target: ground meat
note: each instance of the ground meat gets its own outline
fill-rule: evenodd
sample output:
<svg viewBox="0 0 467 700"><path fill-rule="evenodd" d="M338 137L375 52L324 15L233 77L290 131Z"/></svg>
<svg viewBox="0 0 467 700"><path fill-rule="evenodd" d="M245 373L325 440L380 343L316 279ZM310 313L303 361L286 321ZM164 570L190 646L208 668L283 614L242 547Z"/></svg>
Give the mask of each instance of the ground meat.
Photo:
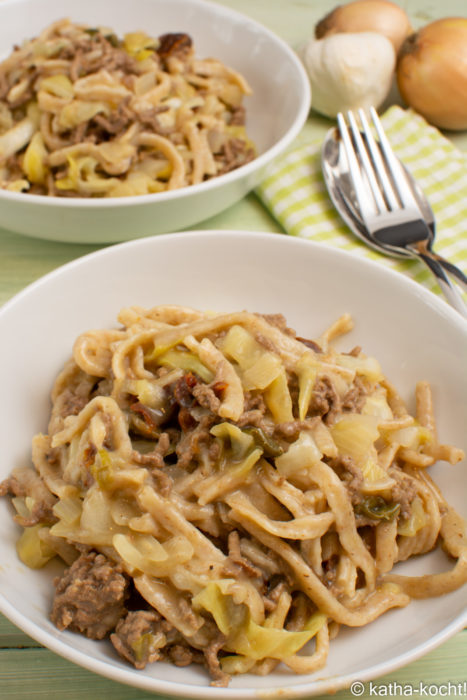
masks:
<svg viewBox="0 0 467 700"><path fill-rule="evenodd" d="M361 491L364 479L361 471L354 462L353 458L348 455L342 455L329 461L330 464L334 470L345 484L351 498L352 505L357 505L361 503L362 499L362 495Z"/></svg>
<svg viewBox="0 0 467 700"><path fill-rule="evenodd" d="M389 471L389 476L395 480L396 482L392 489L392 500L395 502L400 504L400 515L404 518L410 517L411 513L411 504L417 493L416 487L412 479L403 473L398 467L394 466Z"/></svg>
<svg viewBox="0 0 467 700"><path fill-rule="evenodd" d="M203 663L203 660L199 652L191 647L183 644L175 644L167 649L166 657L176 666L183 667L187 666L193 663Z"/></svg>
<svg viewBox="0 0 467 700"><path fill-rule="evenodd" d="M274 326L280 330L284 333L293 337L296 337L295 331L288 326L286 319L283 314L277 313L273 314L257 314L266 320L270 325Z"/></svg>
<svg viewBox="0 0 467 700"><path fill-rule="evenodd" d="M334 416L340 412L341 408L341 401L333 384L331 379L325 374L316 381L310 402L309 412L313 415L318 415L322 416L326 423L332 423Z"/></svg>
<svg viewBox="0 0 467 700"><path fill-rule="evenodd" d="M262 394L251 391L246 391L244 395L244 411L236 423L240 428L248 425L257 427L263 430L267 434L272 434L273 426L271 422L266 422L264 418L267 408Z"/></svg>
<svg viewBox="0 0 467 700"><path fill-rule="evenodd" d="M215 417L207 415L203 417L198 425L191 431L186 433L181 439L176 448L176 453L178 458L177 465L182 468L186 468L195 462L200 453L201 446L209 444L214 439L209 430L215 421Z"/></svg>
<svg viewBox="0 0 467 700"><path fill-rule="evenodd" d="M273 426L265 421L263 412L257 409L246 411L240 416L237 422L238 427L253 426L259 428L267 434L272 434L272 430Z"/></svg>
<svg viewBox="0 0 467 700"><path fill-rule="evenodd" d="M219 154L215 156L215 160L219 162L220 167L217 172L217 175L224 174L241 166L249 162L255 158L255 153L253 148L248 147L247 143L241 139L233 138L224 143Z"/></svg>
<svg viewBox="0 0 467 700"><path fill-rule="evenodd" d="M219 687L226 687L229 683L231 677L221 669L219 661L218 654L225 642L226 637L221 633L219 632L204 651L205 657L209 672L213 680L211 685Z"/></svg>
<svg viewBox="0 0 467 700"><path fill-rule="evenodd" d="M23 485L13 476L6 479L0 483L0 497L10 494L14 496L24 496L27 494Z"/></svg>
<svg viewBox="0 0 467 700"><path fill-rule="evenodd" d="M362 351L362 350L361 346L355 346L348 352L342 354L354 357L359 357Z"/></svg>
<svg viewBox="0 0 467 700"><path fill-rule="evenodd" d="M175 629L155 611L143 610L129 612L126 617L119 620L114 633L110 635L110 640L119 654L138 669L143 669L147 664L159 660L161 656L161 650L167 643L167 636Z"/></svg>
<svg viewBox="0 0 467 700"><path fill-rule="evenodd" d="M301 337L297 337L296 339L302 343L307 347L312 350L316 353L322 353L323 351L319 344L312 340Z"/></svg>
<svg viewBox="0 0 467 700"><path fill-rule="evenodd" d="M263 395L254 391L246 391L244 394L244 407L245 411L249 411L258 410L264 415L267 409L264 399Z"/></svg>
<svg viewBox="0 0 467 700"><path fill-rule="evenodd" d="M57 500L54 495L50 493L42 478L34 469L28 468L15 468L10 477L0 483L0 496L11 495L15 497L29 497L34 501L31 510L29 517L24 517L18 514L14 516L14 520L23 527L29 527L41 523L52 524L58 520L52 510Z"/></svg>
<svg viewBox="0 0 467 700"><path fill-rule="evenodd" d="M110 635L110 640L118 653L138 669L143 669L147 664L160 660L166 660L180 667L187 666L193 663L204 664L205 656L199 651L189 646L178 630L174 627L155 610L151 609L132 611L119 621L114 633Z"/></svg>
<svg viewBox="0 0 467 700"><path fill-rule="evenodd" d="M67 389L64 393L63 398L61 414L62 418L72 415L78 415L80 412L89 401L89 395L81 395L75 394L71 391Z"/></svg>
<svg viewBox="0 0 467 700"><path fill-rule="evenodd" d="M366 400L367 392L367 388L362 380L359 376L356 376L352 386L345 395L342 401L342 409L352 412L360 413Z"/></svg>
<svg viewBox="0 0 467 700"><path fill-rule="evenodd" d="M270 338L259 332L256 332L254 335L256 341L263 347L267 350L276 354L279 354L278 348L275 344Z"/></svg>
<svg viewBox="0 0 467 700"><path fill-rule="evenodd" d="M241 105L236 107L232 110L229 122L229 125L234 126L234 125L241 126L245 125L246 118L246 114L245 107Z"/></svg>
<svg viewBox="0 0 467 700"><path fill-rule="evenodd" d="M156 469L156 468L152 470L152 475L155 483L156 489L160 494L164 496L168 496L172 489L173 484L173 480L166 472L161 469Z"/></svg>
<svg viewBox="0 0 467 700"><path fill-rule="evenodd" d="M172 392L174 401L182 408L192 408L194 401L192 392L198 381L198 380L194 374L190 372L186 373L176 381L174 385L171 385L170 389Z"/></svg>
<svg viewBox="0 0 467 700"><path fill-rule="evenodd" d="M58 520L54 513L51 505L43 502L36 502L33 506L29 517L24 517L17 515L14 517L15 521L23 527L30 527L40 523L50 525L56 523Z"/></svg>
<svg viewBox="0 0 467 700"><path fill-rule="evenodd" d="M317 417L302 420L297 420L281 423L274 425L274 436L285 438L287 440L294 440L298 438L299 433L303 430L310 430L316 423Z"/></svg>
<svg viewBox="0 0 467 700"><path fill-rule="evenodd" d="M280 597L283 592L288 592L289 588L283 579L272 587L270 586L274 585L270 582L275 579L281 579L282 577L279 573L271 578L268 582L268 589L262 596L263 601L265 609L268 613L273 612L277 607L278 602Z"/></svg>
<svg viewBox="0 0 467 700"><path fill-rule="evenodd" d="M209 385L201 383L199 383L193 387L193 395L197 400L200 405L204 407L209 409L212 413L217 414L221 403L220 399L216 395L213 389Z"/></svg>
<svg viewBox="0 0 467 700"><path fill-rule="evenodd" d="M334 595L338 595L339 592L335 584L337 576L337 566L339 559L337 555L333 555L329 560L323 561L323 581L326 586Z"/></svg>
<svg viewBox="0 0 467 700"><path fill-rule="evenodd" d="M262 571L257 567L248 559L242 555L240 548L240 539L238 531L234 530L228 534L228 556L223 567L224 575L238 577L240 573L244 572L249 578L262 578Z"/></svg>
<svg viewBox="0 0 467 700"><path fill-rule="evenodd" d="M92 121L108 134L115 135L121 134L128 126L134 115L131 113L120 104L117 109L107 117L105 117L99 114L94 117Z"/></svg>
<svg viewBox="0 0 467 700"><path fill-rule="evenodd" d="M91 40L83 39L75 42L75 54L70 70L70 77L73 82L90 73L97 72L104 69L110 71L118 69L126 73L136 71L135 60L123 49L113 45L109 37L105 37L100 32L96 32Z"/></svg>
<svg viewBox="0 0 467 700"><path fill-rule="evenodd" d="M102 554L91 551L82 554L64 573L55 583L56 588L51 615L52 622L61 630L68 628L81 633L92 639L102 639L114 628L125 612L125 601L128 589L128 581L122 573L122 569Z"/></svg>
<svg viewBox="0 0 467 700"><path fill-rule="evenodd" d="M159 437L153 448L150 452L142 453L137 450L132 450L132 458L136 463L151 467L158 469L161 469L165 466L164 457L171 452L171 443L169 434L166 432L162 432Z"/></svg>

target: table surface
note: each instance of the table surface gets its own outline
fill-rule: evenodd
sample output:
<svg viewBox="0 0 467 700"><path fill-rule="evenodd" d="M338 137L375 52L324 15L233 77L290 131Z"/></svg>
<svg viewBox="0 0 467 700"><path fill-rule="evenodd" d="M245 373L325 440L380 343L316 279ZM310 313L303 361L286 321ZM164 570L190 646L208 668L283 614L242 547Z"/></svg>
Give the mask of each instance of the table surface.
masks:
<svg viewBox="0 0 467 700"><path fill-rule="evenodd" d="M59 698L65 700L91 700L108 696L116 700L141 700L155 695L102 678L65 660L41 646L0 615L0 700L27 700L33 697ZM0 305L31 282L66 262L96 250L98 246L73 245L37 240L0 229ZM439 695L466 695L467 630L463 630L426 656L407 666L377 680L380 692L388 695L423 694L420 684L439 686ZM309 36L316 21L337 4L335 0L233 0L217 0L222 4L233 8L261 22L281 36L292 46L296 47ZM257 200L254 194L250 194L241 201L222 213L193 227L197 229L238 229L280 232L281 228ZM415 27L442 16L466 16L466 0L398 0L408 12ZM325 133L331 123L313 113L296 141L302 142ZM454 144L467 152L467 132L446 134ZM375 692L367 682L362 698L370 697ZM352 698L352 694L347 690L336 693L336 698Z"/></svg>

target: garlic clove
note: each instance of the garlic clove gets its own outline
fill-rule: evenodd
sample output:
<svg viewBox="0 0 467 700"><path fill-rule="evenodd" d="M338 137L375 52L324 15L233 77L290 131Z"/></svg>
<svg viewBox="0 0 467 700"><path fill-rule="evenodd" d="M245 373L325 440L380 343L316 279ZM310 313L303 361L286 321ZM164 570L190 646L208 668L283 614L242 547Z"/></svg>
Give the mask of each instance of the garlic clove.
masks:
<svg viewBox="0 0 467 700"><path fill-rule="evenodd" d="M312 108L327 117L335 117L338 112L360 108L379 107L387 96L390 90L395 72L396 54L391 41L384 36L373 32L345 33L332 35L319 40L311 39L302 46L298 53L307 71L312 89Z"/></svg>

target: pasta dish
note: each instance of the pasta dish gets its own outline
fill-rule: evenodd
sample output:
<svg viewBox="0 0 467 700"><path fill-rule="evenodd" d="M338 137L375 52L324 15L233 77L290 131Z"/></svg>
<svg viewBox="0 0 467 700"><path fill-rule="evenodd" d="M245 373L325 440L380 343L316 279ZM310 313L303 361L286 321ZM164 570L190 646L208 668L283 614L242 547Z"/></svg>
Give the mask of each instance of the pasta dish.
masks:
<svg viewBox="0 0 467 700"><path fill-rule="evenodd" d="M255 150L246 133L243 98L252 91L244 77L215 58L200 59L195 56L191 36L181 33L168 33L155 39L140 31L126 34L120 39L111 29L74 24L66 19L53 23L37 37L25 42L0 64L0 187L11 191L67 197L116 197L156 193L197 184L237 168L255 158Z"/></svg>
<svg viewBox="0 0 467 700"><path fill-rule="evenodd" d="M412 415L376 360L358 347L339 353L332 340L352 329L352 319L345 314L314 340L298 337L282 316L245 312L205 313L189 308L168 305L151 308L129 307L119 313L120 328L88 331L76 338L73 353L54 384L48 433L33 438L33 467L16 468L0 488L2 495L10 494L22 532L16 545L20 559L30 567L41 567L57 555L67 566L56 582L50 617L56 626L97 639L110 638L115 652L139 669L154 661L206 665L214 685L226 685L234 673L268 674L281 662L295 673L311 673L325 666L330 643L342 626L361 627L389 610L406 606L412 599L438 596L455 590L467 582L467 549L463 520L446 501L426 470L440 459L454 464L464 457L462 450L438 441L430 387L424 380L415 385L416 411ZM441 546L450 560L442 573L410 577L396 572L393 565Z"/></svg>

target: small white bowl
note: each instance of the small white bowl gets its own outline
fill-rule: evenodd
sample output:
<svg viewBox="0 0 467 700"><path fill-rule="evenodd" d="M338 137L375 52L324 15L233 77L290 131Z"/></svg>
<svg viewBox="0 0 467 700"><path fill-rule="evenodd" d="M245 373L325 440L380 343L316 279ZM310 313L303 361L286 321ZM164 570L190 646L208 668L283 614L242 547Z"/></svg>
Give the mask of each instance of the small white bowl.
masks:
<svg viewBox="0 0 467 700"><path fill-rule="evenodd" d="M282 312L300 336L316 337L345 311L353 315L356 329L339 344L344 350L360 344L365 352L378 358L385 373L411 406L416 381L426 378L433 388L440 440L465 448L467 377L463 363L467 350L467 325L459 315L431 293L402 276L380 265L322 245L280 235L245 232L212 231L158 236L109 247L68 264L31 285L0 310L0 335L2 342L0 424L0 481L17 465L30 465L31 437L46 429L49 411L49 392L55 377L70 353L76 335L90 328L116 327L116 314L122 306L173 303L221 311L247 310L265 313ZM139 672L118 658L109 641L96 642L67 631L60 633L49 620L53 588L54 564L33 572L18 561L14 545L20 529L15 525L7 499L0 499L0 610L30 636L75 663L120 682L165 695L204 700L282 700L334 692L358 680L364 682L409 663L446 640L467 622L464 590L436 598L411 602L407 608L391 611L361 629L343 629L332 643L326 667L317 673L300 677L280 666L267 677L248 675L234 677L229 688L210 687L206 670L195 665L180 669L165 663L154 663ZM448 500L462 515L466 516L467 466L465 462L452 466L440 464L429 470ZM400 572L418 575L447 569L451 564L437 551L397 566Z"/></svg>
<svg viewBox="0 0 467 700"><path fill-rule="evenodd" d="M199 0L81 0L3 0L0 4L0 57L4 58L10 54L13 44L35 36L51 22L64 17L83 23L109 26L119 34L142 29L155 36L168 32L186 32L193 38L195 51L199 57L213 56L239 71L246 77L253 90L253 95L245 100L248 134L257 147L258 157L240 168L206 182L178 190L148 195L105 199L61 198L9 192L0 189L0 227L39 238L78 243L109 243L186 228L223 210L243 197L260 181L266 165L287 147L299 133L308 115L311 99L308 79L300 62L290 47L271 31L245 16L220 5Z"/></svg>

